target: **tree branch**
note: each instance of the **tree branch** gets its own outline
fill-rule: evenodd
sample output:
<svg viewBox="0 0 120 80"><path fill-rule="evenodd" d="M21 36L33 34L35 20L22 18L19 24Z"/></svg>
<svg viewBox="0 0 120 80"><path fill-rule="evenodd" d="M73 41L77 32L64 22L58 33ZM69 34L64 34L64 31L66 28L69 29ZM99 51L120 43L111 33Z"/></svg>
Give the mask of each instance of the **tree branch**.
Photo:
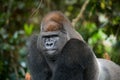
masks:
<svg viewBox="0 0 120 80"><path fill-rule="evenodd" d="M79 20L80 20L82 16L84 11L85 11L86 7L88 4L90 0L86 0L81 9L78 15L75 19L72 20L72 21L73 28L78 21Z"/></svg>

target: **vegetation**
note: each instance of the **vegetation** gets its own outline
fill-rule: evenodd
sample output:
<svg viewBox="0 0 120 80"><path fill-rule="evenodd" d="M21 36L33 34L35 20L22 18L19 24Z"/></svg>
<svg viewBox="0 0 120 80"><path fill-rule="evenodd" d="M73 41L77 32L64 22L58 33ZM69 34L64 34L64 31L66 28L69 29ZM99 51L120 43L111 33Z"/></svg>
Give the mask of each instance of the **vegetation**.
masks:
<svg viewBox="0 0 120 80"><path fill-rule="evenodd" d="M49 12L55 10L59 10L63 12L71 21L78 32L83 36L85 40L93 49L97 57L104 57L107 53L107 57L108 57L113 61L120 65L120 14L120 4L119 0L28 0L1 0L0 3L0 80L24 80L25 72L26 74L27 70L25 58L27 53L26 50L27 41L28 37L34 33L38 33L39 32L39 28L40 22L44 15Z"/></svg>

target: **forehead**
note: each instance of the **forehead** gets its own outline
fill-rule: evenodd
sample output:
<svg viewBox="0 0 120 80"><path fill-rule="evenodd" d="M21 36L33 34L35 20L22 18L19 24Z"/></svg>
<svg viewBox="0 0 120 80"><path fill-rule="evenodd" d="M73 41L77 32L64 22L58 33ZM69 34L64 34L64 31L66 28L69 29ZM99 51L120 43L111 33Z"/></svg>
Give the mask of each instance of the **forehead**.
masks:
<svg viewBox="0 0 120 80"><path fill-rule="evenodd" d="M62 27L62 25L54 21L49 21L45 23L42 27L43 27L43 31L47 32L52 31L57 31L61 29Z"/></svg>
<svg viewBox="0 0 120 80"><path fill-rule="evenodd" d="M53 31L57 31L61 29L62 27L63 29L63 24L65 21L64 15L59 12L52 12L48 14L43 18L41 25L41 30L46 31L44 32Z"/></svg>

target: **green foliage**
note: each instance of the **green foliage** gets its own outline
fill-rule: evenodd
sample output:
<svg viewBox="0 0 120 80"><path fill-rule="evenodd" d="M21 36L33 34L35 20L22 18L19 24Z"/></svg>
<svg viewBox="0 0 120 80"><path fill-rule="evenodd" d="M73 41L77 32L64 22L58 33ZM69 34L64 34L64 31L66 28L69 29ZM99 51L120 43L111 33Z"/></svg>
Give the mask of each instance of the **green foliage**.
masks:
<svg viewBox="0 0 120 80"><path fill-rule="evenodd" d="M76 18L82 6L86 0L47 0L43 1L35 0L28 0L30 1L24 0L1 0L0 3L0 80L24 80L25 72L27 71L25 59L26 53L27 55L26 48L27 40L26 40L33 32L34 31L39 31L39 28L40 22L43 17L46 13L51 11L54 10L59 10L63 12L71 21L75 18ZM98 57L103 57L104 53L108 53L111 58L111 60L115 61L118 64L120 64L120 14L120 7L119 0L90 0L90 1L85 9L84 13L83 13L81 18L76 24L76 30L83 36L85 40L93 49L95 53Z"/></svg>
<svg viewBox="0 0 120 80"><path fill-rule="evenodd" d="M107 36L106 35L100 28L99 31L93 34L88 41L89 44L93 45L99 40L100 41L105 40Z"/></svg>
<svg viewBox="0 0 120 80"><path fill-rule="evenodd" d="M96 24L92 22L87 22L85 21L81 27L80 26L80 30L78 27L77 31L82 35L83 35L84 38L87 42L87 39L93 35L95 32L96 34L97 29Z"/></svg>
<svg viewBox="0 0 120 80"><path fill-rule="evenodd" d="M28 15L30 6L28 6L28 4L32 6L33 3L25 2L17 0L11 0L7 1L5 0L1 0L0 3L0 80L23 80L24 78L26 69L27 69L25 65L27 64L25 64L23 66L23 62L25 63L26 48L26 43L25 41L28 34L30 35L32 32L33 27L31 24L30 28L32 28L31 30L29 29L26 29L26 32L25 32L23 28L24 28L24 23L28 23L24 21L27 21L28 19Z"/></svg>
<svg viewBox="0 0 120 80"><path fill-rule="evenodd" d="M34 26L32 25L34 24L27 25L29 24L24 24L24 30L26 34L27 35L31 35L33 31Z"/></svg>
<svg viewBox="0 0 120 80"><path fill-rule="evenodd" d="M0 28L0 30L2 33L0 35L1 36L0 43L0 50L1 48L0 53L0 79L4 80L8 79L15 80L17 79L17 74L22 72L23 71L19 68L22 68L18 65L20 65L18 59L21 57L18 55L18 51L21 50L22 46L23 48L23 44L22 43L26 40L23 38L26 38L22 35L25 35L23 31L22 30L16 31L13 35L13 36L7 33L7 32L4 28ZM22 74L20 76L19 74L19 78L21 76L25 76Z"/></svg>

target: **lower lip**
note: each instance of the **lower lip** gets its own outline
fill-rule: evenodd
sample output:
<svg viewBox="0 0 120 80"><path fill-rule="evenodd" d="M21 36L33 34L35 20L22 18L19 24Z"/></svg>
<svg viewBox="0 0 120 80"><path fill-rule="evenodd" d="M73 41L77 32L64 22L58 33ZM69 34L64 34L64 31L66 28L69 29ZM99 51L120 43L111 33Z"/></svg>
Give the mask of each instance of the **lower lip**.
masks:
<svg viewBox="0 0 120 80"><path fill-rule="evenodd" d="M47 53L50 55L54 54L56 50L47 50Z"/></svg>

